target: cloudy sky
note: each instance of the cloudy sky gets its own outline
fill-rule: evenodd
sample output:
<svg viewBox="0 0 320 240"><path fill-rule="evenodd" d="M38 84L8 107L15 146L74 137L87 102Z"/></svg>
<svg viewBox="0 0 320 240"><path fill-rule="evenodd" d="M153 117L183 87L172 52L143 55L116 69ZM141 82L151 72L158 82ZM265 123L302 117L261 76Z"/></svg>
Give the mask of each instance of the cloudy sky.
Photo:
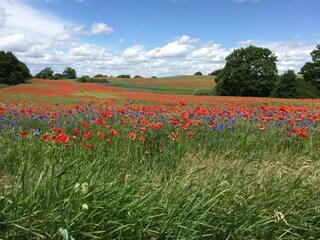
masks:
<svg viewBox="0 0 320 240"><path fill-rule="evenodd" d="M181 74L192 74L197 71L207 74L224 66L226 57L233 49L253 45L270 48L278 57L278 71L293 69L298 71L305 62L310 60L310 53L320 42L320 0L315 0L0 0L0 50L11 51L21 60L26 63L33 75L45 67L52 67L56 73L69 66L76 69L78 75L87 74L92 76L98 73L115 76L120 74L141 75L147 77L154 76L165 76Z"/></svg>

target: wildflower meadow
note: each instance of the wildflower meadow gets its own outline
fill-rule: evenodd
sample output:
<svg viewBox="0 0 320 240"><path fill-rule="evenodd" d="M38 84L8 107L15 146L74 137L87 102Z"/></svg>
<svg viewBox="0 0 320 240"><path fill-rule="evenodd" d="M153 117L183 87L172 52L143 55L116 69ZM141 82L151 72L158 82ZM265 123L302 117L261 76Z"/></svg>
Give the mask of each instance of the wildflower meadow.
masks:
<svg viewBox="0 0 320 240"><path fill-rule="evenodd" d="M0 239L203 239L320 239L320 100L256 98L208 97L129 91L120 88L90 83L33 79L31 83L0 89L0 144L1 148L0 167Z"/></svg>

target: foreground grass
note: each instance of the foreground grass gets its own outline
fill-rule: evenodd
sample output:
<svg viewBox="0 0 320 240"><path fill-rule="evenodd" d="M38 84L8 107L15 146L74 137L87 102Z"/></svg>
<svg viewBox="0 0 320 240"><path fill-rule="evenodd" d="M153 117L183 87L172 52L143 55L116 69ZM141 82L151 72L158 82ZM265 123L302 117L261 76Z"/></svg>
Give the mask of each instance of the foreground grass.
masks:
<svg viewBox="0 0 320 240"><path fill-rule="evenodd" d="M126 154L111 154L105 155L85 153L81 151L59 151L53 148L32 147L36 148L17 154L12 150L6 153L3 159L8 168L3 175L4 168L2 164L1 214L1 237L7 239L68 239L72 236L76 239L246 239L316 239L320 238L319 195L319 178L320 164L307 158L295 156L285 153L272 155L261 162L249 161L245 159L235 159L214 155L206 156L202 153L187 155L177 162L175 167L168 169L165 163L150 158L132 159Z"/></svg>
<svg viewBox="0 0 320 240"><path fill-rule="evenodd" d="M167 109L134 106L114 109L104 105L79 107L71 113L58 107L52 110L29 107L25 110L14 104L10 107L2 108L0 119L0 145L2 151L0 165L0 239L79 239L320 239L320 233L320 160L319 123L302 120L296 123L295 127L300 128L304 124L309 125L308 138L293 135L289 138L282 130L288 119L295 119L297 110L287 114L283 123L276 121L266 123L253 117L250 121L241 120L242 113L238 113L229 118L220 114L228 114L227 110L221 109L213 115L209 109L207 115L199 108L188 109L171 107ZM201 120L199 124L189 126L192 136L188 138L178 124L171 125L172 117L178 118L186 110L189 114L189 118L194 122ZM70 138L66 143L52 142L51 137L57 132L56 128L62 129ZM101 110L105 114L104 123L100 125L96 122ZM147 129L140 132L142 119L147 119L151 125L144 123ZM42 137L48 131L50 140L44 143ZM115 135L108 134L111 129L116 129L120 132ZM75 127L79 129L80 134L72 138ZM266 130L257 129L260 123L266 124ZM92 136L85 139L83 134L86 129ZM215 127L208 126L214 115ZM128 132L134 132L136 137L129 139ZM163 122L163 128L152 124ZM313 109L307 116L315 117ZM104 142L105 137L110 138L110 142ZM199 115L190 116L199 110ZM101 133L103 137L98 137L96 133ZM145 141L139 140L144 135ZM85 121L89 126L83 127ZM27 135L22 134L27 129Z"/></svg>

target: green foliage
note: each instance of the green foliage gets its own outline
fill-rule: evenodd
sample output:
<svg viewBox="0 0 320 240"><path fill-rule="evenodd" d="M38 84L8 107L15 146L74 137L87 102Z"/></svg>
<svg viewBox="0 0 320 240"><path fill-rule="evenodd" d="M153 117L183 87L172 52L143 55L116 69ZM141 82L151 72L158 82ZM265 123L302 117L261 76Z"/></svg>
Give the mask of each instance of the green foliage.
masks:
<svg viewBox="0 0 320 240"><path fill-rule="evenodd" d="M52 78L52 79L57 80L59 80L65 78L65 76L63 74L59 73L55 73Z"/></svg>
<svg viewBox="0 0 320 240"><path fill-rule="evenodd" d="M51 67L46 67L33 77L37 78L48 79L49 79L53 77L53 71Z"/></svg>
<svg viewBox="0 0 320 240"><path fill-rule="evenodd" d="M94 79L87 75L82 75L81 77L77 79L77 82L93 82L94 80Z"/></svg>
<svg viewBox="0 0 320 240"><path fill-rule="evenodd" d="M283 98L316 98L320 97L320 91L314 86L307 82L302 78L295 74L293 70L289 70L280 76L275 89L274 90L271 95L272 97Z"/></svg>
<svg viewBox="0 0 320 240"><path fill-rule="evenodd" d="M158 78L156 76L152 76L151 78Z"/></svg>
<svg viewBox="0 0 320 240"><path fill-rule="evenodd" d="M123 74L125 75L120 75L116 77L118 78L131 78L131 76L127 74Z"/></svg>
<svg viewBox="0 0 320 240"><path fill-rule="evenodd" d="M300 72L303 76L306 82L307 82L315 86L320 90L320 45L319 43L316 47L316 50L312 51L311 54L312 58L312 62L308 62L301 68L301 72Z"/></svg>
<svg viewBox="0 0 320 240"><path fill-rule="evenodd" d="M64 74L65 78L70 79L76 79L76 73L75 69L71 68L72 67L67 67L63 72L63 76Z"/></svg>
<svg viewBox="0 0 320 240"><path fill-rule="evenodd" d="M210 87L212 88L202 88L196 89L193 93L193 95L208 96L212 96L216 95L216 91L215 87Z"/></svg>
<svg viewBox="0 0 320 240"><path fill-rule="evenodd" d="M139 75L135 75L137 76L134 76L134 78L143 78L143 77Z"/></svg>
<svg viewBox="0 0 320 240"><path fill-rule="evenodd" d="M193 74L196 76L202 76L203 74L199 71L198 71Z"/></svg>
<svg viewBox="0 0 320 240"><path fill-rule="evenodd" d="M216 70L210 73L209 75L212 76L216 76L224 69L219 69L217 70Z"/></svg>
<svg viewBox="0 0 320 240"><path fill-rule="evenodd" d="M218 95L229 96L249 96L264 97L269 96L272 90L274 89L277 78L276 57L269 49L252 46L234 50L226 59L226 64L223 70L218 75L216 79L216 90Z"/></svg>
<svg viewBox="0 0 320 240"><path fill-rule="evenodd" d="M300 79L298 78L296 82L297 83L297 87L296 94L297 92L296 98L319 98L320 96L320 90L315 86L309 83L302 79Z"/></svg>
<svg viewBox="0 0 320 240"><path fill-rule="evenodd" d="M13 85L25 82L26 79L31 78L31 76L29 70L25 64L18 60L12 52L8 52L0 51L0 84L4 84Z"/></svg>
<svg viewBox="0 0 320 240"><path fill-rule="evenodd" d="M93 78L105 77L109 77L106 75L100 74L96 74Z"/></svg>
<svg viewBox="0 0 320 240"><path fill-rule="evenodd" d="M288 71L283 74L284 75L279 76L279 79L274 90L271 95L273 96L271 97L284 98L293 98L297 97L297 77L294 71L292 70L288 70Z"/></svg>

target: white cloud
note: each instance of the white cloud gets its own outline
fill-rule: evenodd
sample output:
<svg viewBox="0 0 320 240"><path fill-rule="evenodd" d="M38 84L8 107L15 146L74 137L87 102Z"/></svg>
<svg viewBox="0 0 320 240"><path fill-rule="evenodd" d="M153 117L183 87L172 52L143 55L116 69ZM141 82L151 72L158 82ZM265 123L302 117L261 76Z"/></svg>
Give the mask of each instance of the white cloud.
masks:
<svg viewBox="0 0 320 240"><path fill-rule="evenodd" d="M195 43L199 40L195 39L192 39L188 36L183 35L176 40L172 42L167 43L166 45L162 47L158 47L147 52L146 55L148 57L158 58L167 57L182 57L186 55L193 47L192 43L193 44Z"/></svg>
<svg viewBox="0 0 320 240"><path fill-rule="evenodd" d="M188 57L188 58L193 59L208 59L209 61L216 62L224 62L225 58L230 52L225 49L221 48L220 44L212 43L214 44L206 44L199 48L193 51Z"/></svg>
<svg viewBox="0 0 320 240"><path fill-rule="evenodd" d="M106 34L111 33L113 32L113 28L109 27L107 24L103 23L94 23L91 27L91 34L95 35L96 34Z"/></svg>
<svg viewBox="0 0 320 240"><path fill-rule="evenodd" d="M10 35L0 38L0 48L1 50L17 52L25 52L29 50L34 43L31 39L26 38L24 35L20 34L13 34L15 35Z"/></svg>
<svg viewBox="0 0 320 240"><path fill-rule="evenodd" d="M144 46L142 45L133 45L135 46L125 49L124 52L121 54L125 57L137 57L140 53L144 54Z"/></svg>
<svg viewBox="0 0 320 240"><path fill-rule="evenodd" d="M1 10L2 8L1 15L2 16L4 11L7 15L6 20L3 26L0 30L0 35L21 34L29 38L35 37L39 41L47 41L51 38L59 34L64 31L64 26L70 23L66 21L56 17L50 13L37 10L18 0L11 0L9 1L4 1L0 4Z"/></svg>

